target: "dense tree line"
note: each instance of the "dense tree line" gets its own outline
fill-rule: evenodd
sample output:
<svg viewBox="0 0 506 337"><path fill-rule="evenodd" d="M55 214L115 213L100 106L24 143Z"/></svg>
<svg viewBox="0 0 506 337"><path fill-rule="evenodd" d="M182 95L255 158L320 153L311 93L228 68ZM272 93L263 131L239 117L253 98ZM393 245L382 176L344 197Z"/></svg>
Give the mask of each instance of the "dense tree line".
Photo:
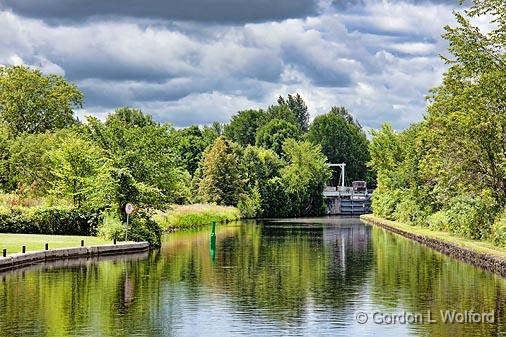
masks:
<svg viewBox="0 0 506 337"><path fill-rule="evenodd" d="M44 75L40 71L22 66L0 67L0 187L3 192L17 195L20 204L28 198L44 200L45 205L65 205L87 212L100 212L110 217L124 218L123 207L129 201L138 206L138 218L143 220L143 230L149 231L155 227L150 221L150 211L164 209L167 205L203 202L239 207L243 215L248 217L269 216L297 216L322 214L324 210L322 191L330 175L327 160L347 162L351 179L364 179L368 176L365 166L368 156L367 140L360 126L344 108L334 108L310 124L307 106L299 94L279 98L276 103L266 109L239 111L226 126L216 123L209 126L193 126L177 129L168 124L155 122L151 116L137 109L126 107L119 108L103 121L91 116L82 121L75 118L72 110L82 107L83 95L77 88L58 75Z"/></svg>
<svg viewBox="0 0 506 337"><path fill-rule="evenodd" d="M388 124L375 133L370 146L371 166L378 175L378 187L374 194L373 208L375 213L383 217L426 226L477 239L489 239L500 245L506 245L506 55L506 3L501 0L476 1L464 14L456 13L457 27L446 26L444 38L448 40L451 57L445 59L450 68L444 75L442 83L430 92L428 112L423 121L398 134ZM489 18L492 29L486 32L470 23L477 18Z"/></svg>

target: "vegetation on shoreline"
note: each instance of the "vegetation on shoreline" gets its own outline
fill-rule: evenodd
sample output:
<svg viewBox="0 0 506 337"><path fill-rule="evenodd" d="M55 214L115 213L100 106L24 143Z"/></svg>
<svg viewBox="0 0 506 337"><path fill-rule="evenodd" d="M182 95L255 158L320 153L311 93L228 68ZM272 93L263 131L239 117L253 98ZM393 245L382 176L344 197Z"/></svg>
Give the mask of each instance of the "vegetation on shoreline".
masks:
<svg viewBox="0 0 506 337"><path fill-rule="evenodd" d="M419 226L403 223L402 222L389 220L375 216L371 214L361 215L361 219L367 222L375 222L382 223L391 227L396 228L409 233L422 236L458 246L480 254L486 254L506 260L506 248L497 246L492 243L493 242L476 239L471 239L455 235L447 231L436 230L423 226Z"/></svg>
<svg viewBox="0 0 506 337"><path fill-rule="evenodd" d="M442 84L430 92L428 112L423 121L402 132L396 132L388 125L384 125L381 130L373 132L374 137L370 145L370 166L377 176L377 187L373 196L373 211L376 216L408 224L423 226L436 231L448 232L461 237L480 240L488 240L499 246L506 247L506 57L504 50L506 25L506 3L502 1L475 1L473 6L462 14L456 13L457 27L445 27L444 38L448 40L451 58L444 58L450 67L444 75ZM488 32L472 25L473 20L489 18L492 29Z"/></svg>
<svg viewBox="0 0 506 337"><path fill-rule="evenodd" d="M129 239L149 241L153 245L159 245L162 232L169 226L181 227L209 222L213 218L223 219L265 216L274 217L316 215L324 212L323 188L330 175L327 159L350 162L349 176L364 179L369 176L364 169L368 151L365 133L346 109L333 107L322 122L310 124L306 103L299 94L282 97L266 109L239 111L226 126L218 123L203 127L194 125L176 130L171 124L155 122L151 116L137 109L127 107L119 108L103 120L90 116L81 121L74 117L74 109L82 108L84 97L77 87L58 75L46 75L37 70L22 66L0 67L0 192L6 196L0 218L5 220L0 231L28 233L99 235L109 240L123 238L126 218L124 208L127 203L135 204L135 211L130 218ZM239 208L240 215L234 210L232 215L207 211L194 214L182 212L177 218L168 206L175 204L186 205L203 203ZM159 214L172 214L169 220Z"/></svg>
<svg viewBox="0 0 506 337"><path fill-rule="evenodd" d="M234 221L241 218L241 214L238 208L229 206L219 206L207 204L195 204L191 205L171 205L169 210L162 212L161 211L154 215L154 219L165 228L171 230L183 229L199 227L208 225L213 221L220 223L224 223Z"/></svg>

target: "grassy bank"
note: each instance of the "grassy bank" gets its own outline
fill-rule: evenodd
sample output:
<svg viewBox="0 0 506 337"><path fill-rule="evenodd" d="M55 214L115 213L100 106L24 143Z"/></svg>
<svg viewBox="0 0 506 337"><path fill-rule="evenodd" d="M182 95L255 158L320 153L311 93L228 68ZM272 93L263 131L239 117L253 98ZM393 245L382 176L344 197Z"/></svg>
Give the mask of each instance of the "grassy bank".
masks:
<svg viewBox="0 0 506 337"><path fill-rule="evenodd" d="M23 244L25 246L27 251L37 251L44 250L45 246L45 242L49 244L49 249L79 247L81 243L81 239L85 241L85 246L88 246L104 244L110 244L111 242L98 237L82 236L47 235L27 234L8 234L0 233L0 253L3 249L7 249L8 254L12 254L21 252Z"/></svg>
<svg viewBox="0 0 506 337"><path fill-rule="evenodd" d="M159 212L154 216L154 220L161 224L165 228L170 230L192 228L208 225L213 221L219 222L227 222L237 220L241 218L240 211L234 207L220 206L205 204L195 204L193 205L173 205L169 211L165 212Z"/></svg>
<svg viewBox="0 0 506 337"><path fill-rule="evenodd" d="M480 254L484 254L506 260L506 248L494 246L491 242L479 240L474 240L460 237L447 232L431 230L431 229L425 227L413 226L394 221L391 221L369 214L367 215L362 215L360 218L366 222L375 223L379 223L398 230L431 239L440 241L452 245Z"/></svg>

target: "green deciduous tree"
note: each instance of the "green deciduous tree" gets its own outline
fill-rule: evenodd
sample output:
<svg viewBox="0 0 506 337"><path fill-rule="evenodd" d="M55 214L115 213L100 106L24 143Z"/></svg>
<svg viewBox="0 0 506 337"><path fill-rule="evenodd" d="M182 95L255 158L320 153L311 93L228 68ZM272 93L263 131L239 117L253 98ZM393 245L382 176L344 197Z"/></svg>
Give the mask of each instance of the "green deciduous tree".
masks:
<svg viewBox="0 0 506 337"><path fill-rule="evenodd" d="M321 214L324 207L323 193L322 193L327 181L330 177L330 170L326 163L327 159L323 153L320 146L306 141L297 141L293 139L289 139L284 143L283 150L289 164L281 169L281 175L286 189L289 194L292 201L292 215L312 215Z"/></svg>
<svg viewBox="0 0 506 337"><path fill-rule="evenodd" d="M244 169L241 163L240 155L241 149L239 145L220 136L205 152L202 160L201 167L202 176L198 186L200 194L204 201L214 203L221 205L229 205L236 206L245 190L245 174Z"/></svg>
<svg viewBox="0 0 506 337"><path fill-rule="evenodd" d="M292 112L294 116L296 121L296 125L298 125L300 130L304 132L308 131L309 123L309 115L307 106L301 96L297 93L293 95L289 94L286 100L281 96L278 99L278 104L281 106L287 106Z"/></svg>
<svg viewBox="0 0 506 337"><path fill-rule="evenodd" d="M65 81L63 77L54 74L44 75L38 70L34 70L24 66L15 66L13 67L0 67L0 119L3 124L8 126L15 134L26 132L33 133L62 128L76 123L73 114L73 109L80 108L83 102L83 95L76 86Z"/></svg>
<svg viewBox="0 0 506 337"><path fill-rule="evenodd" d="M213 129L202 129L195 125L171 132L171 142L176 154L181 167L185 168L192 176L197 169L200 161L201 161L204 150L216 139L217 134L213 137Z"/></svg>
<svg viewBox="0 0 506 337"><path fill-rule="evenodd" d="M49 157L49 153L60 145L63 139L69 132L64 129L59 132L49 132L34 134L30 134L24 133L15 138L11 139L8 149L8 156L9 176L7 190L14 190L19 187L23 186L25 187L32 186L37 195L43 195L47 193L53 177L51 172L53 164Z"/></svg>
<svg viewBox="0 0 506 337"><path fill-rule="evenodd" d="M145 114L139 109L135 108L126 107L122 107L115 110L114 114L108 116L108 122L112 124L117 121L127 126L133 127L137 126L138 127L155 126L157 123L154 122L151 115Z"/></svg>
<svg viewBox="0 0 506 337"><path fill-rule="evenodd" d="M279 155L282 154L282 147L285 140L289 138L293 138L295 139L300 136L300 132L296 125L284 120L278 119L272 119L272 120L260 128L257 133L256 138L256 145L262 147L272 150Z"/></svg>
<svg viewBox="0 0 506 337"><path fill-rule="evenodd" d="M160 205L166 202L176 202L181 196L177 188L182 172L177 167L176 155L172 145L170 135L173 130L170 126L148 123L144 126L134 125L113 113L104 123L93 117L88 118L87 124L88 136L100 147L105 151L106 155L112 162L113 167L120 173L119 177L124 177L125 181L131 181L133 187L137 183L137 189L152 190L155 197L150 199ZM141 121L147 118L140 118Z"/></svg>
<svg viewBox="0 0 506 337"><path fill-rule="evenodd" d="M237 114L233 116L229 124L225 126L224 131L224 135L231 140L240 144L241 145L254 145L256 138L256 134L259 127L265 123L266 113L262 110L255 110L251 109L247 110L241 111Z"/></svg>
<svg viewBox="0 0 506 337"><path fill-rule="evenodd" d="M52 181L52 186L50 193L58 197L69 197L72 201L75 207L92 207L106 203L107 192L110 187L111 183L108 166L109 162L103 155L101 149L91 142L80 138L76 135L71 135L63 140L57 149L51 151L48 155L52 165L51 172L54 177Z"/></svg>
<svg viewBox="0 0 506 337"><path fill-rule="evenodd" d="M323 152L331 163L346 163L346 176L351 180L363 180L367 178L367 171L366 164L369 159L368 142L365 134L357 123L354 122L350 114L343 108L333 108L329 113L316 117L311 125L307 135L307 139L316 144L321 144Z"/></svg>
<svg viewBox="0 0 506 337"><path fill-rule="evenodd" d="M443 37L449 41L450 56L443 58L449 67L443 78L442 84L432 90L429 97L428 113L424 121L400 133L396 133L388 126L373 134L374 138L371 144L371 165L378 175L378 187L374 193L373 207L375 214L409 223L426 225L439 230L447 230L459 235L477 239L491 239L498 244L502 244L502 210L506 202L506 78L506 2L498 0L475 0L471 7L461 13L455 12L457 23L455 27L446 26ZM471 23L484 18L491 19L490 29L481 29Z"/></svg>

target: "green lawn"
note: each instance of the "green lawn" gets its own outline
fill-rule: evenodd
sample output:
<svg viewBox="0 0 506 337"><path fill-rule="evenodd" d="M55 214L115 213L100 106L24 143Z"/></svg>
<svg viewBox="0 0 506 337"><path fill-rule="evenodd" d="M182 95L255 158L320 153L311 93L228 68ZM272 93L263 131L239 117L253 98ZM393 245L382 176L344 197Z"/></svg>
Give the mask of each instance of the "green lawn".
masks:
<svg viewBox="0 0 506 337"><path fill-rule="evenodd" d="M21 252L23 244L25 246L27 251L31 251L44 250L45 243L49 243L49 249L79 247L81 243L81 239L85 241L85 246L89 246L113 243L111 242L97 237L81 236L44 235L30 234L6 234L0 233L0 258L2 253L3 249L7 249L7 255Z"/></svg>
<svg viewBox="0 0 506 337"><path fill-rule="evenodd" d="M474 252L486 254L498 257L502 259L506 259L506 248L494 246L491 242L482 240L474 240L457 236L447 232L435 231L425 227L412 226L398 222L384 219L383 219L370 214L360 216L360 218L366 222L372 222L376 221L401 230L434 239L449 243L474 251Z"/></svg>

